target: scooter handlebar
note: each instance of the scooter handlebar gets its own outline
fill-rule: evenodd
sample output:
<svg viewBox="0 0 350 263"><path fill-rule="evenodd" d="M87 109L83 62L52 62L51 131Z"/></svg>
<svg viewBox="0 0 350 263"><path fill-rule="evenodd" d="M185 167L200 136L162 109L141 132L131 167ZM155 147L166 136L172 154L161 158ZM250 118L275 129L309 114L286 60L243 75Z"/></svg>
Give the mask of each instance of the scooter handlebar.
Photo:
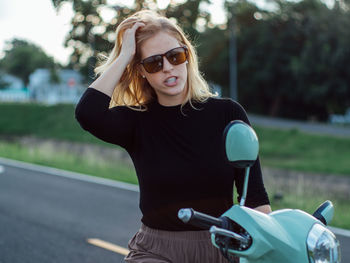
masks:
<svg viewBox="0 0 350 263"><path fill-rule="evenodd" d="M178 213L178 218L184 222L192 225L206 230L211 228L212 226L223 227L223 221L219 218L218 218L195 211L191 208L183 208L185 209L180 209Z"/></svg>

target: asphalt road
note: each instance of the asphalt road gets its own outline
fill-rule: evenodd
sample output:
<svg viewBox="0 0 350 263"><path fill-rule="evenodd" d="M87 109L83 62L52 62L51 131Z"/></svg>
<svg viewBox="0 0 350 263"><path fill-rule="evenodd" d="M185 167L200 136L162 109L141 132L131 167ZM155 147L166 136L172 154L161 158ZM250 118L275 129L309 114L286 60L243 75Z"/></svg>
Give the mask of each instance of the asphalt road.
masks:
<svg viewBox="0 0 350 263"><path fill-rule="evenodd" d="M17 167L5 164L4 160L0 160L0 263L46 263L105 262L123 262L124 255L89 244L87 240L91 238L97 238L117 245L126 248L128 240L139 229L140 215L138 208L138 201L139 195L135 188L123 189L128 187L111 181L76 175L52 169L45 172L39 170L33 166L29 165L30 169ZM337 235L342 245L342 262L350 262L350 254L349 250L350 244L350 235L346 236Z"/></svg>
<svg viewBox="0 0 350 263"><path fill-rule="evenodd" d="M124 256L89 244L86 239L96 238L116 244L126 248L128 240L139 229L140 215L138 208L138 192L120 189L111 186L71 179L31 170L13 167L4 165L5 169L0 175L0 263L59 263L92 262L96 263L123 262Z"/></svg>

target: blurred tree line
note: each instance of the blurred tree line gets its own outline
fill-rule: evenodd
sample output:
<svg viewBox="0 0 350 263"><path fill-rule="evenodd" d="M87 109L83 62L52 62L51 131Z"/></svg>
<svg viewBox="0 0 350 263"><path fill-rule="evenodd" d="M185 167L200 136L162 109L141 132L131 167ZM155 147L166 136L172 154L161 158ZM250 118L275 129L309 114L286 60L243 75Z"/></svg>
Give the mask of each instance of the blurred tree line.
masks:
<svg viewBox="0 0 350 263"><path fill-rule="evenodd" d="M22 80L25 86L27 86L29 82L29 77L36 69L41 68L48 68L51 73L51 82L57 82L59 81L56 69L62 66L55 63L53 58L49 56L38 46L25 40L15 38L10 41L6 41L6 46L4 50L5 54L4 56L0 61L0 89L6 88L9 84L4 82L2 75L6 73L10 74L17 77Z"/></svg>
<svg viewBox="0 0 350 263"><path fill-rule="evenodd" d="M303 119L326 120L331 113L343 113L350 105L350 88L349 84L350 72L350 0L334 0L334 5L330 7L320 0L304 0L300 1L272 0L268 2L274 7L270 9L262 9L253 3L245 0L225 1L226 21L223 25L212 25L210 14L203 7L210 0L170 1L166 8L160 10L156 0L135 0L132 8L122 5L110 5L107 0L51 0L57 9L66 2L71 2L75 14L72 20L72 28L66 39L66 45L75 48L70 60L71 66L79 70L92 81L94 75L92 70L96 62L97 53L109 54L114 44L116 27L126 17L136 11L146 8L155 10L177 21L197 47L200 59L200 67L207 81L218 84L223 87L223 96L229 96L229 42L231 26L233 23L237 49L238 100L248 111L267 115ZM105 19L106 13L111 18Z"/></svg>

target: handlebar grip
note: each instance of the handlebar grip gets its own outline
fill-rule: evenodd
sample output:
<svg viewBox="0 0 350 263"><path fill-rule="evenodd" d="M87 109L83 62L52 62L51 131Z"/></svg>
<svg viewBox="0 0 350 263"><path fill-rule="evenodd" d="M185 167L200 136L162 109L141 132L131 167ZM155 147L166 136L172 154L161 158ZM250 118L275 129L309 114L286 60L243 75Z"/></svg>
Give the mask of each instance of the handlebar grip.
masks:
<svg viewBox="0 0 350 263"><path fill-rule="evenodd" d="M178 218L182 220L184 223L188 223L192 225L206 230L211 228L212 226L223 227L223 221L219 218L218 218L195 211L191 208L183 208L185 209L180 209L178 213Z"/></svg>

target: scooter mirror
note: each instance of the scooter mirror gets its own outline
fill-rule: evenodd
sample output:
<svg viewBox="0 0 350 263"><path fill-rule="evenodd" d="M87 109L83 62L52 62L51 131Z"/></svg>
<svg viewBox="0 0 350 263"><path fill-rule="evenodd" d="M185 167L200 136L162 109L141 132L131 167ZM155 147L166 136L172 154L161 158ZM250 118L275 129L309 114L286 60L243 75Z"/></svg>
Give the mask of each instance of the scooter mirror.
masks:
<svg viewBox="0 0 350 263"><path fill-rule="evenodd" d="M326 201L318 207L318 208L313 214L314 217L320 220L323 224L327 225L332 221L334 214L334 207L332 202L328 200Z"/></svg>
<svg viewBox="0 0 350 263"><path fill-rule="evenodd" d="M224 144L226 156L227 160L234 166L238 168L244 168L251 167L257 159L259 150L259 144L257 136L254 130L247 124L242 121L236 120L229 123L226 127L224 131Z"/></svg>

